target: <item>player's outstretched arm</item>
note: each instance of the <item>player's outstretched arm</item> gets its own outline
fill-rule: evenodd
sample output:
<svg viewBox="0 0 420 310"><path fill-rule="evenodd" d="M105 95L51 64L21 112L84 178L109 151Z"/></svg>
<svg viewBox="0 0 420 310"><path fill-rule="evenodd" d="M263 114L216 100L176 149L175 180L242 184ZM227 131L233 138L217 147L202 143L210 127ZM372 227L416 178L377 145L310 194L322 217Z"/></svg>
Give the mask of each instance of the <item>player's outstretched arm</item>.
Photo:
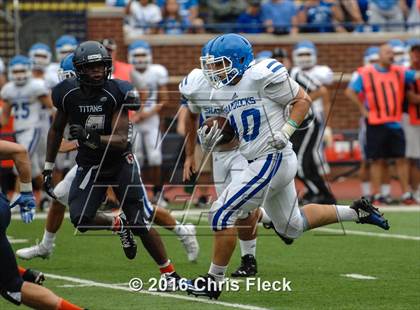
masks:
<svg viewBox="0 0 420 310"><path fill-rule="evenodd" d="M46 159L46 163L54 163L62 141L63 135L64 130L67 123L67 115L62 110L57 110L51 126L48 133Z"/></svg>
<svg viewBox="0 0 420 310"><path fill-rule="evenodd" d="M53 107L52 98L51 100L51 96L49 93L48 95L44 95L39 97L39 99L42 105L47 108L50 109L54 108Z"/></svg>
<svg viewBox="0 0 420 310"><path fill-rule="evenodd" d="M11 159L13 160L18 171L21 182L26 183L31 183L31 163L26 150L23 146L16 143L5 141L0 141L0 159Z"/></svg>
<svg viewBox="0 0 420 310"><path fill-rule="evenodd" d="M312 101L309 95L301 88L299 88L299 90L296 96L294 97L289 119L293 121L299 126L303 121L306 115L307 114L312 103Z"/></svg>
<svg viewBox="0 0 420 310"><path fill-rule="evenodd" d="M186 146L185 147L185 157L183 173L183 181L188 181L191 177L196 171L194 156L195 147L197 139L198 118L198 114L196 114L187 109L184 121L185 131Z"/></svg>

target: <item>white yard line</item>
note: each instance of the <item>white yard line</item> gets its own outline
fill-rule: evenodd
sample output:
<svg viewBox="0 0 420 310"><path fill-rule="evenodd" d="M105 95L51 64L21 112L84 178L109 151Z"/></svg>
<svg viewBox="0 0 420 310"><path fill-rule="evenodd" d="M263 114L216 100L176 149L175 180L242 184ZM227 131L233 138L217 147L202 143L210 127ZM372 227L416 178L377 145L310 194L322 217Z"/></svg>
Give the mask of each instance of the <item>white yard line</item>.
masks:
<svg viewBox="0 0 420 310"><path fill-rule="evenodd" d="M26 243L30 241L27 239L16 239L12 236L7 236L8 240L11 244L15 244Z"/></svg>
<svg viewBox="0 0 420 310"><path fill-rule="evenodd" d="M223 306L231 308L253 310L269 310L266 308L256 306L225 302L218 301L186 296L176 294L172 294L160 292L153 292L145 291L133 292L129 287L112 284L103 283L74 277L63 276L52 274L45 274L46 277L53 279L61 280L70 282L75 283L82 284L85 286L90 286L99 287L117 290L127 291L133 293L138 293L155 296L178 299L200 303L210 304Z"/></svg>
<svg viewBox="0 0 420 310"><path fill-rule="evenodd" d="M318 228L313 231L317 231L340 234L345 235L351 235L370 236L384 238L390 238L407 240L411 240L420 241L420 237L418 236L403 235L399 234L383 233L378 233L362 231L350 230L344 229L321 228Z"/></svg>
<svg viewBox="0 0 420 310"><path fill-rule="evenodd" d="M343 274L340 276L342 276L350 278L358 279L363 280L376 280L377 278L372 276L357 274Z"/></svg>

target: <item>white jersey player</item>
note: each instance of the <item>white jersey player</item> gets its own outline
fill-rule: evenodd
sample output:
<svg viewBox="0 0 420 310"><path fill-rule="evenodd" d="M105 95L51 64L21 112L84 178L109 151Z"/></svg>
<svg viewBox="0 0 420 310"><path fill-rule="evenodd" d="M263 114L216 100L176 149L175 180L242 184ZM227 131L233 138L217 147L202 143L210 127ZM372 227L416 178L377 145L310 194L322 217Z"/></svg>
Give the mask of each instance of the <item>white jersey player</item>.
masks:
<svg viewBox="0 0 420 310"><path fill-rule="evenodd" d="M374 224L385 229L389 228L388 223L374 207L366 200L355 201L351 206L322 205L312 204L305 206L300 210L297 205L297 198L294 180L297 168L297 161L289 140L291 136L305 117L309 109L310 99L294 80L290 79L284 66L275 59L267 59L250 66L253 59L252 46L246 38L236 34L225 34L214 39L207 51L200 59L203 72L213 89L199 89L195 91L210 99L214 105L222 107L225 115L236 130L240 141L239 151L248 161L248 167L236 178L228 186L213 204L209 216L209 222L215 234L212 259L208 274L198 281L193 280L187 290L191 294L213 298L218 298L235 242L235 229L234 224L239 215L250 211L262 205L273 222L276 233L286 239L297 239L305 230L340 221L355 221ZM221 139L222 131L215 123L211 130L199 129L198 134L204 150L212 148ZM198 108L190 104L191 112L198 112Z"/></svg>
<svg viewBox="0 0 420 310"><path fill-rule="evenodd" d="M5 102L5 106L3 110L2 122L6 124L10 115L14 115L14 129L16 133L16 139L17 143L24 145L30 155L32 163L32 173L33 177L39 176L41 172L40 160L37 152L41 135L42 108L52 109L52 104L49 95L49 90L43 80L39 79L33 78L31 72L31 63L28 57L17 55L10 61L9 68L9 82L1 89L1 96Z"/></svg>
<svg viewBox="0 0 420 310"><path fill-rule="evenodd" d="M133 115L131 119L133 123L134 146L134 153L139 160L141 165L144 163L145 158L147 158L149 168L149 177L154 185L153 191L154 195L154 202L159 202L160 205L166 206L166 202L163 198L161 173L162 155L159 111L161 110L167 101L167 84L169 79L167 69L161 65L152 63L152 54L150 45L146 42L141 40L136 40L128 48L128 57L129 63L133 65L133 69L130 73L130 78L135 88L139 91L147 96L142 105L141 110Z"/></svg>

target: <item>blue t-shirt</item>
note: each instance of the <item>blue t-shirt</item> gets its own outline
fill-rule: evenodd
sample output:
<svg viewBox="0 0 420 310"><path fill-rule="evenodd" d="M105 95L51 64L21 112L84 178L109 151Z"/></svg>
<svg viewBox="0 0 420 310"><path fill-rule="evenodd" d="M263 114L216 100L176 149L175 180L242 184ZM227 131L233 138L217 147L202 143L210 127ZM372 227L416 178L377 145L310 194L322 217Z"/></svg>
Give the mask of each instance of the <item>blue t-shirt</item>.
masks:
<svg viewBox="0 0 420 310"><path fill-rule="evenodd" d="M275 28L277 29L281 28L289 32L292 24L292 18L297 14L297 10L295 5L293 1L287 0L283 0L282 2L278 3L269 2L262 5L261 9L263 21L272 20Z"/></svg>
<svg viewBox="0 0 420 310"><path fill-rule="evenodd" d="M319 5L313 6L308 6L302 5L299 9L299 11L306 11L306 15L307 19L306 21L306 25L302 26L302 30L306 32L316 32L320 33L327 32L334 32L333 21L333 16L332 7L335 5L332 3L327 3L323 1L320 1Z"/></svg>
<svg viewBox="0 0 420 310"><path fill-rule="evenodd" d="M179 14L183 17L188 17L189 15L189 9L191 9L193 7L198 6L198 0L177 0L177 2L179 6ZM165 6L166 2L166 0L158 0L155 2L159 7L163 8Z"/></svg>
<svg viewBox="0 0 420 310"><path fill-rule="evenodd" d="M369 0L376 5L381 9L384 10L390 10L394 7L398 5L399 1L400 0Z"/></svg>
<svg viewBox="0 0 420 310"><path fill-rule="evenodd" d="M164 29L165 33L165 34L174 35L184 34L189 26L189 23L185 21L187 20L180 21L176 19L172 18L167 18L163 20L159 23L159 27Z"/></svg>
<svg viewBox="0 0 420 310"><path fill-rule="evenodd" d="M238 32L249 33L260 33L264 32L263 22L261 13L257 15L252 15L246 12L244 12L239 16L237 20L238 26Z"/></svg>

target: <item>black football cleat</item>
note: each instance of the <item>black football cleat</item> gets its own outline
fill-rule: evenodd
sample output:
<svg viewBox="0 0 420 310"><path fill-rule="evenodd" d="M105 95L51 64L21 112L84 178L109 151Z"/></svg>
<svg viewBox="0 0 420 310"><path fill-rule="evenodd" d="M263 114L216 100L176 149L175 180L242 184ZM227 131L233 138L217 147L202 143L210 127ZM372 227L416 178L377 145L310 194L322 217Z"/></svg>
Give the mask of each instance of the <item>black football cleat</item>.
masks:
<svg viewBox="0 0 420 310"><path fill-rule="evenodd" d="M361 199L354 201L350 207L355 210L357 214L359 219L358 219L357 223L366 224L370 224L375 225L385 230L389 230L390 227L387 220L383 217L383 214L379 212L378 208L375 208L369 200L363 197Z"/></svg>
<svg viewBox="0 0 420 310"><path fill-rule="evenodd" d="M255 276L257 273L257 262L255 257L251 254L248 254L241 257L241 264L235 272L231 273L232 278L233 277L248 277Z"/></svg>
<svg viewBox="0 0 420 310"><path fill-rule="evenodd" d="M273 229L274 231L281 239L286 245L291 245L294 241L294 239L292 239L285 237L277 232L272 222L268 223L264 223L263 226L266 229Z"/></svg>
<svg viewBox="0 0 420 310"><path fill-rule="evenodd" d="M27 270L23 273L22 277L24 281L31 282L35 284L42 285L45 280L45 277L43 273L42 272L31 269L25 269Z"/></svg>
<svg viewBox="0 0 420 310"><path fill-rule="evenodd" d="M188 281L188 285L187 290L188 295L208 297L210 299L218 299L222 291L222 287L223 283L215 280L213 276L209 274Z"/></svg>
<svg viewBox="0 0 420 310"><path fill-rule="evenodd" d="M123 213L119 215L121 223L121 227L119 231L116 233L119 235L124 252L127 258L131 260L135 258L137 253L137 245L134 236L128 226L128 223L124 214Z"/></svg>

